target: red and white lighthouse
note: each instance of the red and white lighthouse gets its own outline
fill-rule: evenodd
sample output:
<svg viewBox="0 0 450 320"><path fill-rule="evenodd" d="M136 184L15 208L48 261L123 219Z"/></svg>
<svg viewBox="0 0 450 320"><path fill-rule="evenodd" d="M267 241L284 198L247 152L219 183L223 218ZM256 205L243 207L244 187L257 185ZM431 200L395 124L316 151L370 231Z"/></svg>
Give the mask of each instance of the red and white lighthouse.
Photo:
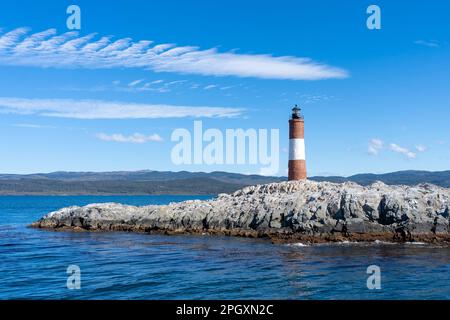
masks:
<svg viewBox="0 0 450 320"><path fill-rule="evenodd" d="M289 121L289 153L288 176L288 180L302 180L307 179L306 164L305 150L304 131L304 119L301 113L301 109L296 105L292 110L292 115Z"/></svg>

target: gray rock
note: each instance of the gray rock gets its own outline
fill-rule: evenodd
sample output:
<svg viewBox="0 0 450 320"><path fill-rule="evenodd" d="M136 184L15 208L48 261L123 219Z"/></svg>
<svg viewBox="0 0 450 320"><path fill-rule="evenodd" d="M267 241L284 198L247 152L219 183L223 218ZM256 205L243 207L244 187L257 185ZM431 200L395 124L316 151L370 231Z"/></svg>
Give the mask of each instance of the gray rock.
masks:
<svg viewBox="0 0 450 320"><path fill-rule="evenodd" d="M366 187L351 183L340 184L325 182L303 181L293 181L246 187L231 194L221 194L215 199L204 201L197 200L158 206L135 207L113 203L93 204L83 207L69 207L48 214L31 226L45 228L66 228L88 230L114 230L147 231L155 230L175 232L208 232L221 233L234 232L246 234L250 232L261 234L332 234L336 232L346 234L372 234L386 232L405 235L424 234L443 234L447 236L449 232L450 189L441 188L430 184L424 184L413 187L405 186L389 186L379 182Z"/></svg>

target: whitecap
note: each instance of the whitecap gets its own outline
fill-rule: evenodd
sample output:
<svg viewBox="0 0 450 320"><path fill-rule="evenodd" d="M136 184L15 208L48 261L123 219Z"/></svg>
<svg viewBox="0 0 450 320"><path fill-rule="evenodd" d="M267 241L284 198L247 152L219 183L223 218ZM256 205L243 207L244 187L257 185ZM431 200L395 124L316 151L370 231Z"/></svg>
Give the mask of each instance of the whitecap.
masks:
<svg viewBox="0 0 450 320"><path fill-rule="evenodd" d="M389 245L394 245L397 243L392 242L379 240L375 240L374 243L374 244Z"/></svg>
<svg viewBox="0 0 450 320"><path fill-rule="evenodd" d="M298 242L300 243L293 243L287 244L288 246L299 247L307 247L310 245L302 243Z"/></svg>

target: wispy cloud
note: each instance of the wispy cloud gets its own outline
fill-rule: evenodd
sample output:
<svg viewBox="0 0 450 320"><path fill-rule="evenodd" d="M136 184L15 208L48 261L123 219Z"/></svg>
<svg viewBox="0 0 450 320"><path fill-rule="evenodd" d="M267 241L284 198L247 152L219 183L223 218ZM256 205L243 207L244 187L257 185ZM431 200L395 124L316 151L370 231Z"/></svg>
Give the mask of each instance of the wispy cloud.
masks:
<svg viewBox="0 0 450 320"><path fill-rule="evenodd" d="M112 82L112 86L110 85L99 86L89 89L90 91L94 91L94 89L98 89L102 91L109 89L124 92L149 92L166 93L170 92L174 89L184 88L182 86L189 83L188 80L181 80L165 81L161 79L152 81L147 81L144 79L138 79L128 83L125 81L123 85L122 82L118 80Z"/></svg>
<svg viewBox="0 0 450 320"><path fill-rule="evenodd" d="M177 81L172 81L167 83L168 86L177 85L187 82L187 80L175 80Z"/></svg>
<svg viewBox="0 0 450 320"><path fill-rule="evenodd" d="M417 155L417 154L404 147L402 147L394 143L392 143L389 145L389 149L394 152L402 154L409 159L415 159Z"/></svg>
<svg viewBox="0 0 450 320"><path fill-rule="evenodd" d="M128 84L129 87L133 87L143 82L145 80L143 79L140 79L133 81Z"/></svg>
<svg viewBox="0 0 450 320"><path fill-rule="evenodd" d="M416 145L415 147L418 152L424 152L428 150L428 147L424 145L419 144L421 145Z"/></svg>
<svg viewBox="0 0 450 320"><path fill-rule="evenodd" d="M206 90L208 90L213 89L217 87L217 85L211 84L212 85L208 85L203 88Z"/></svg>
<svg viewBox="0 0 450 320"><path fill-rule="evenodd" d="M382 150L387 149L391 151L392 152L401 154L407 158L408 159L414 159L417 157L417 153L416 153L405 147L403 147L395 143L392 143L388 144L385 148L385 144L382 140L375 138L369 141L368 149L368 153L371 155L377 156ZM427 149L427 147L422 145L418 145L415 147L417 151L421 152L425 152Z"/></svg>
<svg viewBox="0 0 450 320"><path fill-rule="evenodd" d="M335 97L331 95L319 94L302 94L296 93L297 98L299 99L301 104L311 104L320 102L324 101L328 101L336 99L335 98Z"/></svg>
<svg viewBox="0 0 450 320"><path fill-rule="evenodd" d="M417 40L413 42L415 44L423 46L436 48L440 47L440 42L435 40Z"/></svg>
<svg viewBox="0 0 450 320"><path fill-rule="evenodd" d="M0 38L0 65L34 66L48 68L87 68L91 69L110 68L136 68L152 70L156 72L170 72L211 76L225 76L248 77L272 79L311 80L345 78L349 75L346 70L314 61L308 58L304 58L288 56L274 56L266 54L239 54L235 52L220 52L215 48L203 50L194 46L177 46L173 44L155 44L151 41L143 40L135 42L128 38L113 40L109 37L98 37L95 33L81 36L76 32L70 32L59 34L53 29L31 34L27 28L19 28L3 34Z"/></svg>
<svg viewBox="0 0 450 320"><path fill-rule="evenodd" d="M383 141L375 138L370 140L368 148L368 153L372 155L378 155L381 149L383 149L384 145Z"/></svg>
<svg viewBox="0 0 450 320"><path fill-rule="evenodd" d="M158 142L163 141L162 137L158 134L146 135L139 133L134 133L133 135L127 136L126 136L122 134L110 134L110 135L103 133L99 133L95 136L99 139L105 141L110 141L114 142L127 143L142 144L150 141L154 141Z"/></svg>
<svg viewBox="0 0 450 320"><path fill-rule="evenodd" d="M16 127L23 128L40 129L53 129L57 128L55 126L43 125L36 124L24 123L17 123L19 124L14 124L11 126Z"/></svg>
<svg viewBox="0 0 450 320"><path fill-rule="evenodd" d="M146 118L150 119L159 118L174 118L195 117L214 118L227 117L227 118L239 116L243 113L244 109L225 107L195 106L181 106L162 104L144 104L97 100L50 99L32 99L18 98L0 97L0 113L29 114L33 114L42 116L53 117L81 119L133 119Z"/></svg>

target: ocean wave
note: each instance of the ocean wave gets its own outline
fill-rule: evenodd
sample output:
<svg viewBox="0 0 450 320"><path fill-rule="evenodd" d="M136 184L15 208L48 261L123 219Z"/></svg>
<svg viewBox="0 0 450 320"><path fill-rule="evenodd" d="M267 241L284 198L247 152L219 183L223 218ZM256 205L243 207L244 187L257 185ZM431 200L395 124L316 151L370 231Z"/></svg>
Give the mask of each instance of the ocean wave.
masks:
<svg viewBox="0 0 450 320"><path fill-rule="evenodd" d="M298 247L308 247L311 245L303 243L298 242L300 243L293 243L287 244L287 246Z"/></svg>

